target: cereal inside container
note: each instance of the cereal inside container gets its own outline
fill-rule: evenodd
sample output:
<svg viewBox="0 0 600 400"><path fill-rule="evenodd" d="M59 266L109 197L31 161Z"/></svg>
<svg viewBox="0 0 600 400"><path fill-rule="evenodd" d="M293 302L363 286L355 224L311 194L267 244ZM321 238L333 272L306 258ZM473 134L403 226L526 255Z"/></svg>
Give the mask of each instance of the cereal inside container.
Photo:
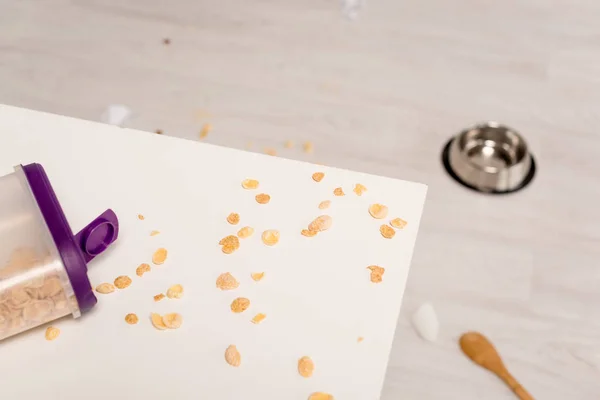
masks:
<svg viewBox="0 0 600 400"><path fill-rule="evenodd" d="M43 168L38 163L16 167L14 173L0 177L0 271L0 340L70 314L76 318L95 305L96 299L87 276L87 263L107 248L118 237L118 222L115 214L110 210L106 211L76 235L73 234Z"/></svg>

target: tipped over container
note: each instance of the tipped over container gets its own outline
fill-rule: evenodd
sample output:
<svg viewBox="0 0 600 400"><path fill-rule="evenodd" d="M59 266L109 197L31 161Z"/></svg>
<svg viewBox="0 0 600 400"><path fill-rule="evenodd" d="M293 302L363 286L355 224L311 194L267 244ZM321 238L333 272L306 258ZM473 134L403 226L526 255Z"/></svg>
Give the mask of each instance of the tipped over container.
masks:
<svg viewBox="0 0 600 400"><path fill-rule="evenodd" d="M118 238L118 220L113 210L107 210L74 236L42 165L36 164L14 167L16 171L0 178L0 265L0 341L14 335L70 314L76 318L93 307L97 301L87 275L87 263L108 248Z"/></svg>

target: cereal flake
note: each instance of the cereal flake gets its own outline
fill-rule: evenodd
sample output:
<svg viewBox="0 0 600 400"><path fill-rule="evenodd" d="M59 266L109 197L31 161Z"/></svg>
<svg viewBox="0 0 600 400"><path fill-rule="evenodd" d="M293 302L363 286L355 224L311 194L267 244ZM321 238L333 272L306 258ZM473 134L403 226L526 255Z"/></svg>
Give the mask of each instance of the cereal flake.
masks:
<svg viewBox="0 0 600 400"><path fill-rule="evenodd" d="M163 319L161 315L156 313L152 313L151 316L151 320L152 324L155 328L159 330L163 330L167 329L167 327L163 321Z"/></svg>
<svg viewBox="0 0 600 400"><path fill-rule="evenodd" d="M314 220L309 224L308 229L310 231L319 232L327 230L331 227L332 223L332 218L328 215L321 215Z"/></svg>
<svg viewBox="0 0 600 400"><path fill-rule="evenodd" d="M322 172L315 172L314 174L313 172L312 179L316 182L321 182L321 181L324 177L325 174Z"/></svg>
<svg viewBox="0 0 600 400"><path fill-rule="evenodd" d="M235 289L239 287L239 283L233 275L228 272L227 272L220 275L219 276L216 281L216 287L222 290L231 290Z"/></svg>
<svg viewBox="0 0 600 400"><path fill-rule="evenodd" d="M356 195L361 196L362 196L363 193L367 191L367 188L363 185L359 183L357 183L354 188L353 190Z"/></svg>
<svg viewBox="0 0 600 400"><path fill-rule="evenodd" d="M388 214L388 207L384 205L375 203L377 204L374 204L370 205L368 211L371 216L376 219L381 219L385 218Z"/></svg>
<svg viewBox="0 0 600 400"><path fill-rule="evenodd" d="M269 203L271 198L270 195L263 193L262 193L255 196L256 201L260 204L265 204Z"/></svg>
<svg viewBox="0 0 600 400"><path fill-rule="evenodd" d="M303 144L303 148L304 152L308 153L312 153L314 151L314 147L312 143L313 142L308 141Z"/></svg>
<svg viewBox="0 0 600 400"><path fill-rule="evenodd" d="M164 263L167 258L167 254L168 254L167 250L164 248L160 248L154 252L152 259L152 262L156 265L160 265Z"/></svg>
<svg viewBox="0 0 600 400"><path fill-rule="evenodd" d="M114 286L118 288L119 289L124 289L131 285L132 281L130 277L126 276L118 276L114 281Z"/></svg>
<svg viewBox="0 0 600 400"><path fill-rule="evenodd" d="M257 189L259 185L259 181L254 179L246 179L242 181L242 187L245 189Z"/></svg>
<svg viewBox="0 0 600 400"><path fill-rule="evenodd" d="M407 221L404 220L400 218L395 218L390 221L390 225L395 228L399 229L403 229L407 224Z"/></svg>
<svg viewBox="0 0 600 400"><path fill-rule="evenodd" d="M327 393L321 392L314 392L316 393L312 393L309 397L308 400L335 400L333 395Z"/></svg>
<svg viewBox="0 0 600 400"><path fill-rule="evenodd" d="M225 352L225 359L228 364L234 367L239 367L241 364L241 356L235 345L232 345L228 346Z"/></svg>
<svg viewBox="0 0 600 400"><path fill-rule="evenodd" d="M150 236L155 236L161 233L159 232L161 231L156 230L154 230L150 232Z"/></svg>
<svg viewBox="0 0 600 400"><path fill-rule="evenodd" d="M151 270L151 268L149 264L143 263L136 268L136 275L140 277L142 277L144 273L152 271Z"/></svg>
<svg viewBox="0 0 600 400"><path fill-rule="evenodd" d="M45 336L46 340L51 341L57 339L60 334L60 329L59 329L55 327L48 327L45 332Z"/></svg>
<svg viewBox="0 0 600 400"><path fill-rule="evenodd" d="M280 238L280 234L279 231L275 230L267 230L263 232L262 236L262 240L265 245L270 246L277 244Z"/></svg>
<svg viewBox="0 0 600 400"><path fill-rule="evenodd" d="M289 149L293 147L294 146L294 142L290 140L287 140L284 145L284 147Z"/></svg>
<svg viewBox="0 0 600 400"><path fill-rule="evenodd" d="M385 268L379 266L373 265L366 268L371 271L370 278L372 283L381 283L382 281L383 274L385 273Z"/></svg>
<svg viewBox="0 0 600 400"><path fill-rule="evenodd" d="M250 305L250 300L246 298L241 297L234 299L230 306L231 310L235 313L241 313L248 309Z"/></svg>
<svg viewBox="0 0 600 400"><path fill-rule="evenodd" d="M242 239L244 239L250 237L254 232L254 228L253 228L249 226L245 226L238 231L237 236Z"/></svg>
<svg viewBox="0 0 600 400"><path fill-rule="evenodd" d="M162 321L166 328L171 329L177 329L181 327L183 320L182 316L178 313L170 313L163 316L162 317Z"/></svg>
<svg viewBox="0 0 600 400"><path fill-rule="evenodd" d="M277 153L275 149L273 148L265 148L265 154L272 156L276 156Z"/></svg>
<svg viewBox="0 0 600 400"><path fill-rule="evenodd" d="M389 226L387 225L381 225L380 230L380 232L384 238L390 239L394 237L395 233L395 230Z"/></svg>
<svg viewBox="0 0 600 400"><path fill-rule="evenodd" d="M301 376L307 378L311 377L314 371L314 363L310 357L306 356L304 356L298 360L298 371Z"/></svg>
<svg viewBox="0 0 600 400"><path fill-rule="evenodd" d="M130 313L125 316L125 321L129 324L133 325L138 323L139 319L137 315L133 313Z"/></svg>
<svg viewBox="0 0 600 400"><path fill-rule="evenodd" d="M255 324L258 324L262 322L266 317L266 315L262 313L258 313L252 318L251 322Z"/></svg>
<svg viewBox="0 0 600 400"><path fill-rule="evenodd" d="M153 297L155 302L156 302L160 301L166 297L163 293L159 293L161 294L158 294Z"/></svg>
<svg viewBox="0 0 600 400"><path fill-rule="evenodd" d="M342 188L340 187L334 189L333 194L336 196L345 196L345 193L344 193Z"/></svg>
<svg viewBox="0 0 600 400"><path fill-rule="evenodd" d="M329 208L331 204L331 201L329 200L324 200L326 201L322 201L318 206L318 208L322 210L325 209Z"/></svg>
<svg viewBox="0 0 600 400"><path fill-rule="evenodd" d="M138 216L137 216L139 220L144 220L145 218L142 214L138 214Z"/></svg>
<svg viewBox="0 0 600 400"><path fill-rule="evenodd" d="M103 294L106 294L111 293L115 291L115 287L113 284L109 283L102 283L95 288L96 292Z"/></svg>
<svg viewBox="0 0 600 400"><path fill-rule="evenodd" d="M258 282L258 281L262 280L265 274L265 272L261 272L259 273L251 273L251 277L254 281Z"/></svg>
<svg viewBox="0 0 600 400"><path fill-rule="evenodd" d="M205 139L212 129L212 128L211 124L205 123L207 124L204 124L200 132L200 139Z"/></svg>
<svg viewBox="0 0 600 400"><path fill-rule="evenodd" d="M227 222L233 225L234 225L238 224L240 220L240 215L237 213L233 213L233 212L229 214L227 218Z"/></svg>
<svg viewBox="0 0 600 400"><path fill-rule="evenodd" d="M184 290L182 285L178 284L171 286L167 291L167 297L171 299L179 299L183 296Z"/></svg>

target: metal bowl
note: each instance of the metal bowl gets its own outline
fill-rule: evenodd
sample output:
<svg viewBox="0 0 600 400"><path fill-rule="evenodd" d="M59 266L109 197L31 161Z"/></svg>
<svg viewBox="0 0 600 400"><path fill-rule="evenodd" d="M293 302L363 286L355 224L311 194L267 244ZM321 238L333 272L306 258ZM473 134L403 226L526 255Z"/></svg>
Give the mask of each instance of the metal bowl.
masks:
<svg viewBox="0 0 600 400"><path fill-rule="evenodd" d="M449 174L462 184L477 191L492 193L510 193L521 189L531 182L535 173L535 162L523 137L515 130L495 122L479 124L463 131L451 140L446 146L443 153L443 162Z"/></svg>

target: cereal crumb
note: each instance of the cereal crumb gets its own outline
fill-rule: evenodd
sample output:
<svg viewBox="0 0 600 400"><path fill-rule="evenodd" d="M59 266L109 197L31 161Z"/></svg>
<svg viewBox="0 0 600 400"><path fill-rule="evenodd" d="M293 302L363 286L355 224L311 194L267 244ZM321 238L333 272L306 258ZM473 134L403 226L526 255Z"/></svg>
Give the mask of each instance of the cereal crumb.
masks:
<svg viewBox="0 0 600 400"><path fill-rule="evenodd" d="M153 297L155 302L161 301L161 300L165 298L165 295L163 293L159 293L161 294L158 294Z"/></svg>
<svg viewBox="0 0 600 400"><path fill-rule="evenodd" d="M303 148L304 152L308 153L312 153L314 151L314 147L312 143L313 142L308 141L303 144Z"/></svg>
<svg viewBox="0 0 600 400"><path fill-rule="evenodd" d="M314 392L316 393L312 393L309 397L308 400L335 400L333 395L327 393L321 392Z"/></svg>
<svg viewBox="0 0 600 400"><path fill-rule="evenodd" d="M235 289L239 287L239 283L233 275L228 272L227 272L220 275L219 276L216 281L216 287L222 290L231 290Z"/></svg>
<svg viewBox="0 0 600 400"><path fill-rule="evenodd" d="M233 225L235 225L239 223L240 219L240 215L236 213L230 213L227 218L227 222L228 222Z"/></svg>
<svg viewBox="0 0 600 400"><path fill-rule="evenodd" d="M365 339L362 337L358 337L357 340L358 343L360 343Z"/></svg>
<svg viewBox="0 0 600 400"><path fill-rule="evenodd" d="M160 129L156 129L155 132L157 134L162 135L163 133L164 132Z"/></svg>
<svg viewBox="0 0 600 400"><path fill-rule="evenodd" d="M156 265L160 265L164 263L167 257L168 251L164 248L160 248L154 252L152 259L152 262Z"/></svg>
<svg viewBox="0 0 600 400"><path fill-rule="evenodd" d="M139 220L144 220L145 218L142 214L138 214L138 216L137 216Z"/></svg>
<svg viewBox="0 0 600 400"><path fill-rule="evenodd" d="M166 328L171 329L177 329L182 326L183 319L181 315L177 313L170 313L163 316L162 317L162 321L164 325Z"/></svg>
<svg viewBox="0 0 600 400"><path fill-rule="evenodd" d="M270 195L263 193L262 193L255 196L256 201L260 204L265 204L269 203L270 199L271 199Z"/></svg>
<svg viewBox="0 0 600 400"><path fill-rule="evenodd" d="M331 203L331 201L329 200L324 200L326 201L322 201L318 206L319 209L326 209L330 207Z"/></svg>
<svg viewBox="0 0 600 400"><path fill-rule="evenodd" d="M118 276L114 281L114 286L118 288L119 289L124 289L131 285L132 281L128 276Z"/></svg>
<svg viewBox="0 0 600 400"><path fill-rule="evenodd" d="M263 232L262 236L262 240L265 245L270 246L277 244L280 238L280 234L279 231L275 230L267 230Z"/></svg>
<svg viewBox="0 0 600 400"><path fill-rule="evenodd" d="M356 184L353 190L356 195L361 196L362 196L363 193L367 191L367 189L364 185L357 183L359 184Z"/></svg>
<svg viewBox="0 0 600 400"><path fill-rule="evenodd" d="M390 239L394 237L395 233L395 230L389 226L387 225L381 225L380 230L380 232L384 238Z"/></svg>
<svg viewBox="0 0 600 400"><path fill-rule="evenodd" d="M163 44L166 45L170 45L171 41L169 38L164 38L163 40Z"/></svg>
<svg viewBox="0 0 600 400"><path fill-rule="evenodd" d="M289 149L293 147L294 146L294 142L290 140L287 140L284 145L284 147Z"/></svg>
<svg viewBox="0 0 600 400"><path fill-rule="evenodd" d="M167 297L171 299L179 299L183 296L184 290L182 285L178 284L171 286L167 291Z"/></svg>
<svg viewBox="0 0 600 400"><path fill-rule="evenodd" d="M385 269L379 266L373 265L366 268L371 271L370 278L372 283L381 283L382 281L383 274L385 273Z"/></svg>
<svg viewBox="0 0 600 400"><path fill-rule="evenodd" d="M312 179L316 182L321 182L321 181L324 177L324 173L322 172L316 172L312 175Z"/></svg>
<svg viewBox="0 0 600 400"><path fill-rule="evenodd" d="M251 277L254 281L258 282L258 281L262 280L265 274L264 272L259 272L261 273L251 273Z"/></svg>
<svg viewBox="0 0 600 400"><path fill-rule="evenodd" d="M232 345L228 346L225 352L225 359L228 364L234 367L239 367L241 364L241 356L235 345Z"/></svg>
<svg viewBox="0 0 600 400"><path fill-rule="evenodd" d="M137 324L139 320L137 315L133 313L130 313L125 316L125 321L129 324Z"/></svg>
<svg viewBox="0 0 600 400"><path fill-rule="evenodd" d="M95 288L96 292L103 294L106 294L111 293L115 291L115 287L113 284L109 283L102 283Z"/></svg>
<svg viewBox="0 0 600 400"><path fill-rule="evenodd" d="M154 230L150 232L150 236L155 236L159 234L160 234L160 232L156 230Z"/></svg>
<svg viewBox="0 0 600 400"><path fill-rule="evenodd" d="M314 369L314 363L310 357L307 356L301 357L298 362L298 371L301 376L307 378L311 377L313 373Z"/></svg>
<svg viewBox="0 0 600 400"><path fill-rule="evenodd" d="M140 277L142 277L144 273L151 271L151 268L149 264L143 263L136 268L136 275Z"/></svg>
<svg viewBox="0 0 600 400"><path fill-rule="evenodd" d="M200 132L200 139L202 139L206 138L209 133L212 129L212 128L211 124L205 123L207 124L204 124Z"/></svg>
<svg viewBox="0 0 600 400"><path fill-rule="evenodd" d="M242 181L242 187L245 189L257 189L259 185L259 181L252 179L246 179Z"/></svg>
<svg viewBox="0 0 600 400"><path fill-rule="evenodd" d="M309 230L307 229L303 229L301 232L302 235L306 237L312 237L316 236L318 232L316 231Z"/></svg>
<svg viewBox="0 0 600 400"><path fill-rule="evenodd" d="M399 229L403 229L407 224L407 221L404 220L400 218L395 218L390 221L390 225L395 228Z"/></svg>
<svg viewBox="0 0 600 400"><path fill-rule="evenodd" d="M308 229L310 231L319 232L327 230L331 227L332 223L332 218L328 215L321 215L314 220L309 224Z"/></svg>
<svg viewBox="0 0 600 400"><path fill-rule="evenodd" d="M241 313L248 309L250 305L250 300L246 298L241 297L234 299L231 305L231 310L235 313Z"/></svg>
<svg viewBox="0 0 600 400"><path fill-rule="evenodd" d="M272 156L276 156L277 153L275 149L271 148L266 148L265 150L265 154Z"/></svg>
<svg viewBox="0 0 600 400"><path fill-rule="evenodd" d="M259 313L255 315L251 321L252 323L257 324L258 324L263 321L266 317L266 315L262 313Z"/></svg>
<svg viewBox="0 0 600 400"><path fill-rule="evenodd" d="M48 327L45 332L45 336L46 340L51 341L57 339L60 334L60 329L53 327Z"/></svg>
<svg viewBox="0 0 600 400"><path fill-rule="evenodd" d="M388 207L384 205L375 203L377 204L374 204L370 205L368 211L371 216L376 219L381 219L385 218L388 214Z"/></svg>
<svg viewBox="0 0 600 400"><path fill-rule="evenodd" d="M344 193L342 188L340 187L336 188L335 188L333 193L334 193L335 196L345 196L345 193Z"/></svg>
<svg viewBox="0 0 600 400"><path fill-rule="evenodd" d="M239 238L244 239L250 237L254 232L254 228L247 226L242 228L238 231L237 235Z"/></svg>
<svg viewBox="0 0 600 400"><path fill-rule="evenodd" d="M152 324L155 328L159 330L164 330L168 327L164 324L163 319L161 315L156 313L152 313L151 316L151 320Z"/></svg>

